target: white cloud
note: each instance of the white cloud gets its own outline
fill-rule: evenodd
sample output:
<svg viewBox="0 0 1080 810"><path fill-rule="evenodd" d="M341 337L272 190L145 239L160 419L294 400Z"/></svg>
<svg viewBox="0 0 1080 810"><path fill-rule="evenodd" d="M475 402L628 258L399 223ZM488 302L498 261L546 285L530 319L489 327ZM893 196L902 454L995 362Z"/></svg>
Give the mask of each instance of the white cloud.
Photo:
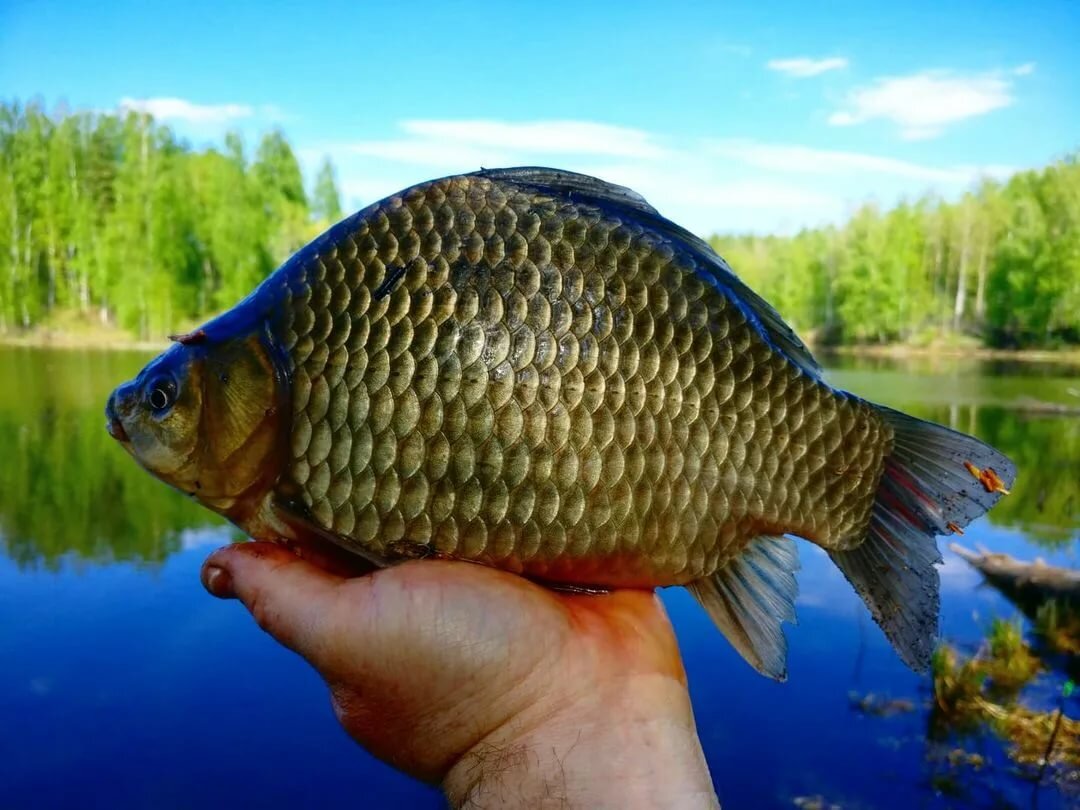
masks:
<svg viewBox="0 0 1080 810"><path fill-rule="evenodd" d="M255 113L255 109L248 105L231 103L206 105L194 103L180 98L164 97L137 99L126 97L120 100L119 106L123 109L146 113L160 120L182 121L191 124L220 124L239 119L252 117Z"/></svg>
<svg viewBox="0 0 1080 810"><path fill-rule="evenodd" d="M503 165L510 159L506 151L464 143L447 143L432 139L404 139L398 140L364 141L344 145L341 149L353 154L378 158L386 160L441 169L477 169L483 166Z"/></svg>
<svg viewBox="0 0 1080 810"><path fill-rule="evenodd" d="M823 191L818 185L793 182L791 178L751 176L718 163L699 152L685 153L663 165L632 163L600 165L581 164L572 168L630 188L641 194L665 216L697 233L704 235L718 231L760 231L789 232L805 225L816 225L840 219L846 210L844 197Z"/></svg>
<svg viewBox="0 0 1080 810"><path fill-rule="evenodd" d="M668 152L653 134L639 129L585 121L565 120L514 122L484 119L440 120L417 119L399 122L403 137L324 145L316 149L310 147L300 151L335 154L371 158L443 172L476 170L480 168L536 163L565 164L569 156L601 155L605 157L648 161L664 157ZM344 180L357 190L366 185L362 180Z"/></svg>
<svg viewBox="0 0 1080 810"><path fill-rule="evenodd" d="M813 77L829 71L846 68L849 63L847 59L842 57L832 57L817 59L798 57L800 58L774 59L766 63L767 68L797 78L804 78Z"/></svg>
<svg viewBox="0 0 1080 810"><path fill-rule="evenodd" d="M1000 181L1006 180L1021 170L1021 167L1005 164L966 165L966 164L955 168L959 171L967 172L968 180L978 180L984 178L989 178Z"/></svg>
<svg viewBox="0 0 1080 810"><path fill-rule="evenodd" d="M974 568L955 553L950 550L943 554L943 561L937 568L942 590L946 592L957 592L970 593L982 582L982 577Z"/></svg>
<svg viewBox="0 0 1080 810"><path fill-rule="evenodd" d="M412 138L425 139L434 144L455 146L461 144L488 149L526 151L548 154L602 154L620 157L653 158L662 156L665 152L654 142L652 134L638 129L585 121L561 120L522 122L477 119L473 120L405 120L400 127ZM408 155L411 151L403 150L401 154Z"/></svg>
<svg viewBox="0 0 1080 810"><path fill-rule="evenodd" d="M182 550L192 550L204 548L212 545L219 546L228 544L231 540L229 530L218 527L206 527L194 529L185 529L180 534L180 542Z"/></svg>
<svg viewBox="0 0 1080 810"><path fill-rule="evenodd" d="M999 71L966 76L944 71L925 71L914 75L878 79L871 85L854 90L849 96L845 108L830 115L829 123L834 126L851 126L878 119L890 121L899 126L901 136L908 140L933 138L941 134L946 126L1011 105L1014 101L1012 81Z"/></svg>
<svg viewBox="0 0 1080 810"><path fill-rule="evenodd" d="M765 143L748 140L723 140L711 142L708 150L717 156L739 161L747 165L771 171L798 174L847 175L868 173L908 178L929 182L960 183L968 182L987 171L983 168L970 166L934 167L882 156L854 152L820 149L798 145ZM1004 167L991 167L995 175L1013 170Z"/></svg>
<svg viewBox="0 0 1080 810"><path fill-rule="evenodd" d="M909 141L931 140L939 136L942 132L941 128L935 127L911 127L901 130L900 134L903 139Z"/></svg>
<svg viewBox="0 0 1080 810"><path fill-rule="evenodd" d="M830 195L790 183L773 180L758 180L747 179L728 182L701 183L694 185L682 185L678 191L684 196L683 202L705 206L738 209L746 208L788 213L828 209L838 206L843 202Z"/></svg>
<svg viewBox="0 0 1080 810"><path fill-rule="evenodd" d="M714 47L717 52L742 57L749 57L753 52L753 48L745 44L733 42L719 42Z"/></svg>
<svg viewBox="0 0 1080 810"><path fill-rule="evenodd" d="M1036 68L1036 63L1032 62L1028 62L1018 66L1011 71L1014 76L1025 76L1033 74Z"/></svg>
<svg viewBox="0 0 1080 810"><path fill-rule="evenodd" d="M669 218L701 234L719 231L788 232L807 227L842 221L856 205L874 196L883 206L925 192L930 185L944 195L957 193L983 174L998 176L1012 172L1005 166L927 165L879 155L736 139L710 140L668 132L656 132L585 121L510 122L495 120L407 120L399 123L396 136L342 143L307 143L296 152L310 175L327 154L338 167L341 188L351 207L361 206L431 177L479 169L519 165L548 165L589 174L636 189Z"/></svg>

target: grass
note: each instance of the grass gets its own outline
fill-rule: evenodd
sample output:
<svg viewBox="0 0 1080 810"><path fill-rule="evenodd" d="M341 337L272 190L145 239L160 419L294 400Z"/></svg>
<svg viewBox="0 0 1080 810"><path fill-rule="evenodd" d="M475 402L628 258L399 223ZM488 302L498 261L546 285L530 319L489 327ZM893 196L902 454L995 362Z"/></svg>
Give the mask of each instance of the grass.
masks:
<svg viewBox="0 0 1080 810"><path fill-rule="evenodd" d="M913 336L907 342L892 344L811 345L813 349L828 353L876 356L950 356L995 357L1023 360L1064 362L1080 364L1080 346L1040 350L995 349L984 347L977 338L938 330L929 330ZM141 340L129 331L113 325L102 323L96 312L81 313L77 310L56 310L43 322L27 330L15 330L0 334L0 344L64 347L137 348L158 348L164 344L165 335L155 336L156 340ZM172 331L179 332L189 331L199 324L192 322L177 325Z"/></svg>
<svg viewBox="0 0 1080 810"><path fill-rule="evenodd" d="M939 644L932 657L931 670L935 705L944 718L951 722L969 718L977 723L984 719L986 705L990 697L1005 698L1013 696L1040 672L1042 665L1023 638L1023 630L1019 621L994 619L983 646L975 656L965 657L949 644Z"/></svg>
<svg viewBox="0 0 1080 810"><path fill-rule="evenodd" d="M985 721L982 692L986 677L984 666L977 658L966 658L950 645L942 643L934 651L931 661L932 690L934 705L930 717L932 736L943 737L950 731L967 734L976 732Z"/></svg>
<svg viewBox="0 0 1080 810"><path fill-rule="evenodd" d="M989 654L985 661L986 675L990 685L995 689L1007 693L1015 693L1032 680L1042 668L1042 664L1024 640L1022 624L1018 620L1012 621L995 618L987 637Z"/></svg>
<svg viewBox="0 0 1080 810"><path fill-rule="evenodd" d="M167 343L165 334L155 341L140 341L129 331L113 325L103 323L96 317L67 311L55 313L46 321L29 329L0 333L0 344L26 346L60 348L98 348L135 349L139 348L160 349Z"/></svg>
<svg viewBox="0 0 1080 810"><path fill-rule="evenodd" d="M883 344L859 344L812 347L815 351L842 355L897 358L901 359L915 357L963 357L1012 360L1028 362L1054 362L1080 365L1080 348L1074 346L1048 349L1010 349L986 347L980 343L960 342L931 342L922 344L905 343Z"/></svg>

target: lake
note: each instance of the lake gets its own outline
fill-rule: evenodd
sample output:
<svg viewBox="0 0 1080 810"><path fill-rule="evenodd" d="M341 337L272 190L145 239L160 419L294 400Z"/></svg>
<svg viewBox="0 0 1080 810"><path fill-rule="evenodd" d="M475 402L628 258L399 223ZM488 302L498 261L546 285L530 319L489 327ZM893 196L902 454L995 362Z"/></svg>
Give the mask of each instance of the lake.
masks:
<svg viewBox="0 0 1080 810"><path fill-rule="evenodd" d="M372 759L346 737L334 720L325 689L305 663L264 636L238 604L213 600L199 585L198 570L206 554L237 536L220 520L142 472L105 433L102 409L108 392L148 359L137 353L0 348L0 807L327 807L442 806L442 796ZM814 796L841 808L1031 806L1033 783L1016 775L1002 744L989 734L941 743L927 740L930 679L907 671L839 572L815 549L801 543L799 626L789 628L789 681L779 685L757 675L738 657L683 590L664 592L686 661L699 729L719 795L727 808L813 807ZM844 360L831 362L829 381L863 396L978 435L1013 457L1020 471L1013 493L990 515L969 527L962 543L1073 566L1080 564L1080 376L1070 367L961 360ZM974 650L994 616L1013 617L1018 611L956 556L945 550L942 634L962 650ZM885 717L852 709L851 692L913 701L916 710ZM1053 671L1042 675L1023 697L1037 709L1053 708L1064 677ZM947 753L959 744L983 757L981 769L948 762ZM1065 807L1070 800L1046 785L1037 794L1039 807ZM1064 703L1067 716L1080 716L1074 696Z"/></svg>

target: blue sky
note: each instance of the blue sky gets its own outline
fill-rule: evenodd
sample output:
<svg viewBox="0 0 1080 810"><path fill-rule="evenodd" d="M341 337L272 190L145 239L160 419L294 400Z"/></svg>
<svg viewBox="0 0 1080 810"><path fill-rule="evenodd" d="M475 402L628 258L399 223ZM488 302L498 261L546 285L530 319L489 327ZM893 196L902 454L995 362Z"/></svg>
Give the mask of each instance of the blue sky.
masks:
<svg viewBox="0 0 1080 810"><path fill-rule="evenodd" d="M760 2L475 2L229 3L71 3L0 0L0 98L65 100L75 108L112 109L125 105L151 110L195 144L216 141L228 127L243 131L249 145L268 127L281 126L310 174L325 153L334 158L347 205L366 203L420 180L486 165L545 164L592 173L641 190L664 214L700 232L743 230L787 232L804 225L841 220L859 203L872 198L885 205L929 189L954 197L983 174L1003 176L1016 169L1039 166L1080 146L1080 2Z"/></svg>

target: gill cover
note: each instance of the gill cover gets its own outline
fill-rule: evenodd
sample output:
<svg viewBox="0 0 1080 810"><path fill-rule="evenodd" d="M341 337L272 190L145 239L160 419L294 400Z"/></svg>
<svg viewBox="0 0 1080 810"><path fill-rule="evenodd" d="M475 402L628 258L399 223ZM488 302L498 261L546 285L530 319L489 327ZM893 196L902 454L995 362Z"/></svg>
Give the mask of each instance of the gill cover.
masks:
<svg viewBox="0 0 1080 810"><path fill-rule="evenodd" d="M287 384L276 357L275 349L267 334L254 334L204 347L202 361L194 361L194 371L201 379L203 407L199 430L200 440L201 472L214 480L215 488L224 498L238 500L245 496L257 495L253 488L265 489L278 477L283 459L282 451L287 435L282 422L289 415L284 400ZM219 507L227 510L232 504L221 503Z"/></svg>
<svg viewBox="0 0 1080 810"><path fill-rule="evenodd" d="M116 390L107 409L111 431L143 466L158 477L242 526L260 509L281 469L288 428L288 383L277 348L267 332L255 329L237 337L209 338L203 330L176 339L176 344L146 367L135 380Z"/></svg>

